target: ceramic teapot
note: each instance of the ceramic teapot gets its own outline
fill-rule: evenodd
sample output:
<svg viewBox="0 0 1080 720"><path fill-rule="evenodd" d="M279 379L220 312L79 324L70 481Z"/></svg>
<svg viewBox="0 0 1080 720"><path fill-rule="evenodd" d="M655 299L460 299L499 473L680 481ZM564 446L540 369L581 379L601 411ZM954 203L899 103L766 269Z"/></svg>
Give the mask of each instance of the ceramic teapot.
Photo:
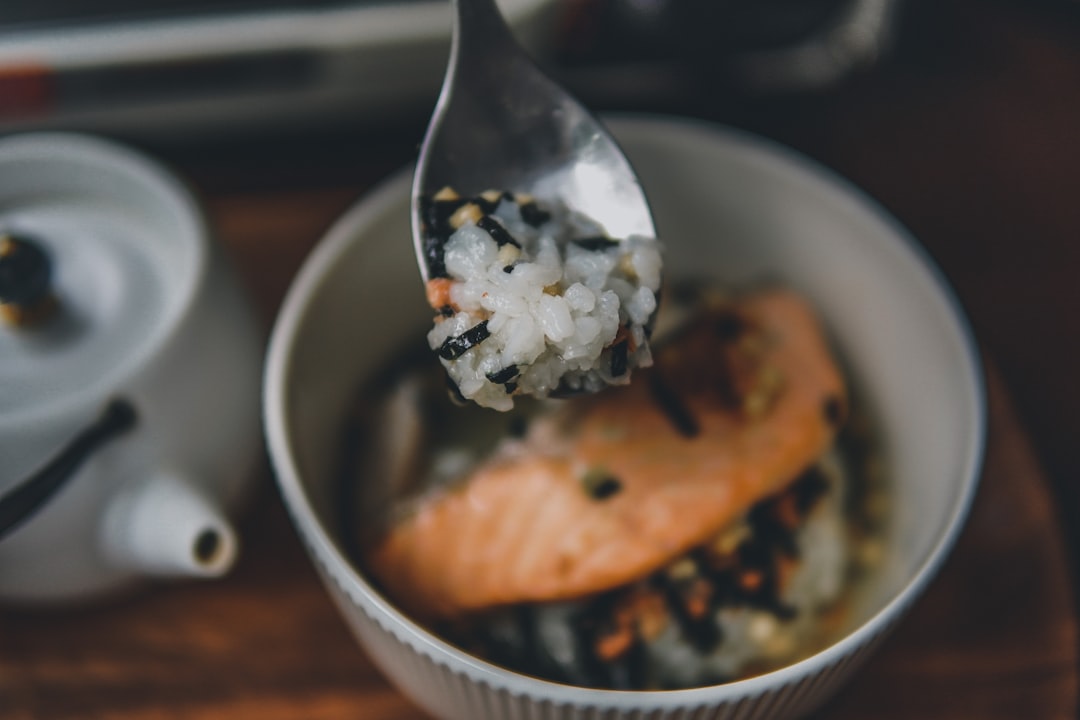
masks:
<svg viewBox="0 0 1080 720"><path fill-rule="evenodd" d="M237 538L228 516L252 480L261 445L258 416L262 337L240 288L208 235L202 215L190 193L160 165L136 151L108 141L76 134L38 133L0 140L0 416L0 599L27 601L91 598L144 577L211 577L226 573L237 555Z"/></svg>

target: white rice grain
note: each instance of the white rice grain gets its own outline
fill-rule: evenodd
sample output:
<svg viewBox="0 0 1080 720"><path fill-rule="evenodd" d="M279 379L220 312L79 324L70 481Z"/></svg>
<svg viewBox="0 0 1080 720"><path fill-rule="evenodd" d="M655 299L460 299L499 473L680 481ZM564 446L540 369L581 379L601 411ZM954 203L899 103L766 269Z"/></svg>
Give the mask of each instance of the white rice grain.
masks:
<svg viewBox="0 0 1080 720"><path fill-rule="evenodd" d="M483 406L510 409L515 394L547 395L560 387L594 392L608 385L628 382L631 368L652 364L645 329L655 311L660 279L660 252L656 239L635 237L615 242L574 243L575 238L595 238L603 233L593 222L567 213L562 207L548 208L553 218L539 229L524 223L517 203L503 199L492 215L513 237L514 243L497 244L495 237L469 219L450 236L444 246L444 263L450 282L449 299L455 314L449 318L440 317L428 335L429 346L438 353L447 342L485 322L488 335L466 348L440 353L441 360L461 394ZM635 350L627 356L626 370L613 377L610 347L623 326L629 333ZM505 381L495 384L489 375Z"/></svg>

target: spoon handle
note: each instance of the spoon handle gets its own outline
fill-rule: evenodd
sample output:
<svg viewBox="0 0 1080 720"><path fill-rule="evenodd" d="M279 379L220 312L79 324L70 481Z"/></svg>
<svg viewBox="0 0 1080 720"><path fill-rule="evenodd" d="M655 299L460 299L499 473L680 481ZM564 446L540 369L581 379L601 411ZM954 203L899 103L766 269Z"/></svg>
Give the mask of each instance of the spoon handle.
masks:
<svg viewBox="0 0 1080 720"><path fill-rule="evenodd" d="M524 52L515 39L495 0L451 0L454 12L453 19L454 27L452 36L450 68L456 68L458 73L479 73L490 74L500 72L502 64L511 59L524 57Z"/></svg>
<svg viewBox="0 0 1080 720"><path fill-rule="evenodd" d="M451 0L456 26L454 36L458 41L468 45L474 44L481 48L493 41L512 40L511 32L495 0Z"/></svg>

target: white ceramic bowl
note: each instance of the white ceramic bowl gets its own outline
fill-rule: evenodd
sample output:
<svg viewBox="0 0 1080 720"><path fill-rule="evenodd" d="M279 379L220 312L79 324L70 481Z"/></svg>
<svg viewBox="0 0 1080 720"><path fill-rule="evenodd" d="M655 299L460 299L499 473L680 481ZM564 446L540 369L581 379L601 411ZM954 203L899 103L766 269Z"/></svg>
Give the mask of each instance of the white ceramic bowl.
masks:
<svg viewBox="0 0 1080 720"><path fill-rule="evenodd" d="M824 651L781 670L728 685L671 692L612 692L569 687L516 674L466 654L410 621L349 564L341 548L334 493L343 422L357 387L410 337L423 332L430 321L409 240L409 171L400 172L361 201L334 226L300 271L280 313L271 341L264 389L265 429L283 497L329 591L362 645L392 681L428 712L444 718L770 718L798 716L818 705L842 683L924 589L952 546L975 492L985 434L985 409L980 366L968 326L943 279L903 229L857 190L791 151L752 136L696 122L667 119L621 119L610 124L642 177L663 239L669 276L706 273L728 283L777 278L813 300L880 427L892 482L892 511L884 565L857 602L851 632Z"/></svg>

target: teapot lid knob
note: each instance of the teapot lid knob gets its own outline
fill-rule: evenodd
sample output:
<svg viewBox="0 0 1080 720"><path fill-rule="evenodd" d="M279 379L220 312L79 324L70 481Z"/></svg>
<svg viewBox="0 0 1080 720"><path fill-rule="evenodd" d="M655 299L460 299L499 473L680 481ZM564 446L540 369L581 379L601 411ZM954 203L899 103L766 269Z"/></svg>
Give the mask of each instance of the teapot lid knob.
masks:
<svg viewBox="0 0 1080 720"><path fill-rule="evenodd" d="M51 288L52 264L49 256L39 243L23 235L0 231L0 320L16 327L28 327L39 324L48 318L56 307L56 300Z"/></svg>

